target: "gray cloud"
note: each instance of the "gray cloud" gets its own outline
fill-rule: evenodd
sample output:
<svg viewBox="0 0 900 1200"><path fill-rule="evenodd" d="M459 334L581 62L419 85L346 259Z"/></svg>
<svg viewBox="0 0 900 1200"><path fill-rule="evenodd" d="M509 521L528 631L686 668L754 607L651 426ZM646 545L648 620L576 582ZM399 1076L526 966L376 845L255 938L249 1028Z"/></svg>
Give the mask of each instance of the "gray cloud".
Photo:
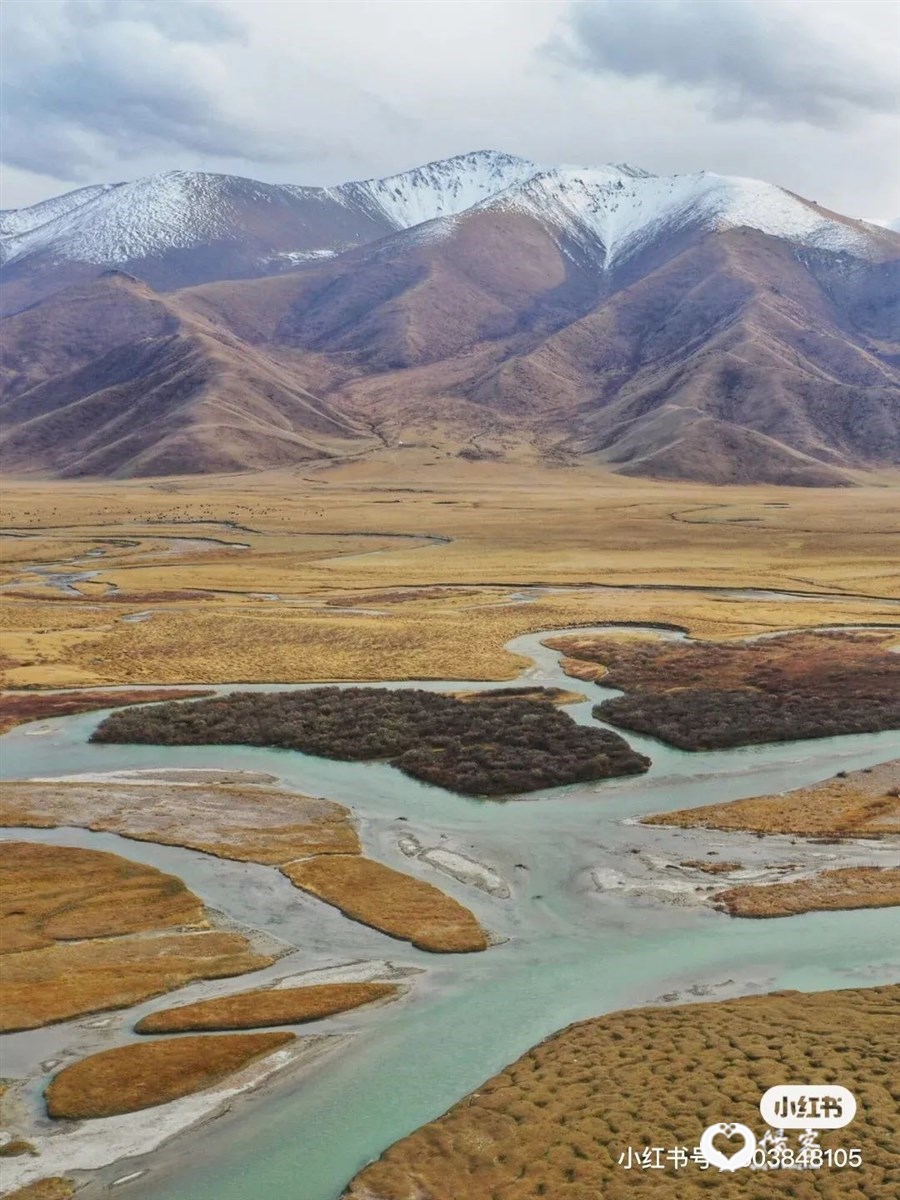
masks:
<svg viewBox="0 0 900 1200"><path fill-rule="evenodd" d="M243 113L230 110L230 77L220 53L243 40L243 28L229 13L197 0L42 0L41 4L14 0L4 5L4 45L0 81L3 159L12 166L68 180L92 179L112 162L187 150L195 154L275 162L298 158L298 144L269 135Z"/></svg>
<svg viewBox="0 0 900 1200"><path fill-rule="evenodd" d="M613 73L626 78L648 78L694 91L716 118L724 120L752 117L780 121L802 121L825 128L836 128L858 113L896 113L898 106L898 78L857 59L848 47L826 41L809 18L819 17L814 5L783 5L757 0L575 0L568 15L569 39L552 42L551 54L593 74Z"/></svg>
<svg viewBox="0 0 900 1200"><path fill-rule="evenodd" d="M2 207L30 204L86 182L114 182L174 168L236 173L271 182L326 184L392 172L482 146L506 150L545 164L628 161L661 173L707 170L767 179L850 215L895 217L899 211L896 122L888 95L897 67L897 11L883 0L759 0L753 3L657 4L572 4L558 0L403 0L6 0L0 0L7 63L1 71L6 90ZM553 40L566 46L551 61L545 48Z"/></svg>

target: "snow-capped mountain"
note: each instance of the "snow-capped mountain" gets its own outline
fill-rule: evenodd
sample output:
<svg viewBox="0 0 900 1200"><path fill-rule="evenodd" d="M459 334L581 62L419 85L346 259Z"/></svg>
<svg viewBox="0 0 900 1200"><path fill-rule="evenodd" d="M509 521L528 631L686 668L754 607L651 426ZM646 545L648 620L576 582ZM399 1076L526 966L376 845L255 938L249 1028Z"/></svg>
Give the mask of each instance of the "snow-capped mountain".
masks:
<svg viewBox="0 0 900 1200"><path fill-rule="evenodd" d="M312 187L263 183L242 177L191 171L168 171L130 182L86 187L28 208L0 212L0 262L4 269L4 311L16 311L61 288L110 268L125 270L164 290L219 279L253 277L276 273L358 247L410 226L458 214L534 174L539 168L527 160L494 151L478 151L428 164L387 178L363 180L334 187Z"/></svg>
<svg viewBox="0 0 900 1200"><path fill-rule="evenodd" d="M310 207L328 210L336 203L327 189L264 184L240 177L198 172L168 171L130 182L83 190L28 209L5 213L4 228L14 231L2 240L5 263L13 263L33 255L106 266L118 266L174 250L191 248L242 235L249 241L255 240L261 228L292 216L314 229L317 213L303 211ZM275 239L279 231L272 228L270 235Z"/></svg>
<svg viewBox="0 0 900 1200"><path fill-rule="evenodd" d="M660 236L693 227L710 230L746 227L808 247L866 256L873 245L863 223L837 216L779 187L758 180L705 173L660 177L624 164L590 169L567 167L536 173L529 179L482 203L484 209L521 211L555 227L561 235L608 268Z"/></svg>
<svg viewBox="0 0 900 1200"><path fill-rule="evenodd" d="M386 178L358 181L331 188L267 184L240 177L199 172L169 171L126 183L88 187L27 208L0 213L2 261L10 264L33 255L106 266L120 266L165 253L230 240L243 234L250 243L269 233L273 256L342 250L390 232L461 212L534 174L538 168L527 160L484 150L437 162ZM297 245L281 246L285 223L293 231Z"/></svg>
<svg viewBox="0 0 900 1200"><path fill-rule="evenodd" d="M28 208L4 210L0 211L0 247L5 247L13 239L50 223L89 202L116 185L89 185L89 186L40 202Z"/></svg>
<svg viewBox="0 0 900 1200"><path fill-rule="evenodd" d="M91 475L138 475L250 469L374 452L413 441L467 458L527 455L574 463L585 457L625 473L726 482L847 486L861 469L900 462L900 235L881 226L841 216L769 183L709 174L658 176L628 164L547 168L504 154L477 151L393 176L325 188L265 184L233 176L173 171L128 183L88 188L0 217L8 255L3 285L3 451L8 469Z"/></svg>
<svg viewBox="0 0 900 1200"><path fill-rule="evenodd" d="M52 284L53 268L64 266L125 269L164 289L210 280L270 274L377 240L385 235L480 208L522 212L544 223L598 265L607 269L656 237L690 227L717 229L745 226L807 246L866 256L872 227L830 213L778 187L760 181L707 174L659 176L626 164L544 169L525 159L494 151L478 151L431 163L399 174L326 188L267 184L240 177L173 170L127 183L83 188L28 208L0 213L0 259L16 279L35 271Z"/></svg>
<svg viewBox="0 0 900 1200"><path fill-rule="evenodd" d="M348 202L377 211L396 229L404 229L438 218L456 215L535 175L539 168L529 160L495 151L478 151L448 159L433 162L413 170L385 178L346 184L334 191Z"/></svg>

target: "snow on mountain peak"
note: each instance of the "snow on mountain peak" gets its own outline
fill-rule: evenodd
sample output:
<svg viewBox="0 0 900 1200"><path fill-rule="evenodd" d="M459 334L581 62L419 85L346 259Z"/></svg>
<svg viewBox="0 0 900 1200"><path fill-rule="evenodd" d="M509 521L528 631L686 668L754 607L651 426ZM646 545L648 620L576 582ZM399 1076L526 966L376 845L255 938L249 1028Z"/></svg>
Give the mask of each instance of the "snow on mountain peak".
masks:
<svg viewBox="0 0 900 1200"><path fill-rule="evenodd" d="M721 176L705 172L688 175L657 176L623 165L592 168L565 167L543 172L481 204L482 209L513 208L547 222L605 268L624 259L663 233L693 227L715 230L744 226L809 246L865 255L868 239L861 229L825 214L814 205L774 185L753 179Z"/></svg>
<svg viewBox="0 0 900 1200"><path fill-rule="evenodd" d="M557 230L562 243L579 247L584 255L606 269L659 236L687 228L723 229L744 225L806 245L865 255L872 239L862 223L836 218L776 186L753 180L708 174L659 176L625 163L588 167L543 167L523 158L488 149L436 161L384 178L357 181L330 188L267 184L236 176L173 170L129 182L86 187L28 208L0 213L0 245L7 263L37 255L59 262L73 261L109 266L134 263L177 250L237 246L244 255L256 253L260 270L275 262L293 264L377 239L392 232L436 222L424 235L431 239L447 236L453 219L470 209L523 210Z"/></svg>
<svg viewBox="0 0 900 1200"><path fill-rule="evenodd" d="M8 262L39 250L63 259L99 264L126 262L166 250L192 247L218 235L232 213L238 196L243 202L264 201L283 190L279 187L233 176L178 170L165 171L130 182L84 189L49 202L58 206L49 221L24 223L26 215L35 209L24 210L18 215L25 232L6 241ZM83 203L60 203L88 193Z"/></svg>
<svg viewBox="0 0 900 1200"><path fill-rule="evenodd" d="M456 215L512 185L523 181L535 173L537 166L528 160L496 151L482 150L428 163L414 169L381 179L373 179L347 184L336 190L350 202L373 208L397 229L405 229L436 218Z"/></svg>

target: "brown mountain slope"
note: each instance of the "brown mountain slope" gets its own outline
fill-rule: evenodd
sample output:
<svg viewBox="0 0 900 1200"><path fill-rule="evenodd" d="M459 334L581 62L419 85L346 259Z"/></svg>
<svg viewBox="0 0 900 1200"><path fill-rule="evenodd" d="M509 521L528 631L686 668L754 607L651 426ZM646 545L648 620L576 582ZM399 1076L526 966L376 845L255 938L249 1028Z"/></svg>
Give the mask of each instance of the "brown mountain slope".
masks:
<svg viewBox="0 0 900 1200"><path fill-rule="evenodd" d="M575 435L569 446L581 453L595 452L608 462L628 464L630 472L703 478L712 481L828 482L834 467L900 461L900 373L883 343L870 338L852 320L847 296L834 289L829 293L785 244L748 230L712 235L550 339L518 365L520 377L544 379L549 368L563 364ZM881 281L885 305L900 287L897 277ZM502 393L506 380L491 381Z"/></svg>
<svg viewBox="0 0 900 1200"><path fill-rule="evenodd" d="M682 238L667 261L654 246L646 274L632 261L618 278L592 276L534 220L518 214L472 213L458 219L449 235L415 243L409 233L319 268L316 286L305 285L268 337L323 357L336 373L319 384L337 405L376 422L385 436L447 436L448 424L463 443L467 435L507 437L526 427L546 449L576 456L591 454L632 472L707 479L822 484L845 482L844 468L900 461L900 341L886 337L900 285L900 262L835 264L833 255L806 252L804 261L788 243L745 229ZM367 299L357 314L346 301L348 295Z"/></svg>
<svg viewBox="0 0 900 1200"><path fill-rule="evenodd" d="M900 293L900 260L890 239L879 241L871 259L809 249L743 227L714 233L689 229L653 243L616 269L604 270L548 223L516 211L477 208L451 220L430 223L278 277L207 284L162 296L119 274L62 295L4 322L5 450L8 466L85 474L148 474L247 469L364 452L373 446L420 439L466 455L525 453L570 462L586 456L630 473L725 482L776 482L811 485L845 485L853 469L900 462L900 340L893 320Z"/></svg>
<svg viewBox="0 0 900 1200"><path fill-rule="evenodd" d="M0 373L4 397L15 395L52 377L63 374L126 342L174 333L179 322L164 300L143 283L121 272L108 272L103 276L102 286L92 283L76 286L4 322L0 353Z"/></svg>
<svg viewBox="0 0 900 1200"><path fill-rule="evenodd" d="M297 377L232 336L182 312L173 297L158 298L145 285L116 273L4 322L4 399L0 408L3 459L9 470L40 470L65 475L151 475L246 470L353 453L374 442L364 430L301 387Z"/></svg>
<svg viewBox="0 0 900 1200"><path fill-rule="evenodd" d="M103 196L77 212L54 233L54 221L44 228L47 235L2 268L1 312L14 313L70 287L94 281L110 266L137 275L157 290L168 291L210 280L251 278L287 270L304 257L368 243L395 228L381 213L342 200L325 189L284 187L235 176L185 172L171 172L106 189ZM73 235L84 243L85 259L69 243ZM135 209L129 222L129 205Z"/></svg>

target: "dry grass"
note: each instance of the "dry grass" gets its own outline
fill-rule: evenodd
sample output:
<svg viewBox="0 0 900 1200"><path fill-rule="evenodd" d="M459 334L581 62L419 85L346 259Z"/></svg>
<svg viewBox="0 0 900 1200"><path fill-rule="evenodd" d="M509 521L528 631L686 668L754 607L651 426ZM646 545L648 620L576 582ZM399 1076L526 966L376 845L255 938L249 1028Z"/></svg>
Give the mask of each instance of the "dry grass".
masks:
<svg viewBox="0 0 900 1200"><path fill-rule="evenodd" d="M623 591L546 595L534 603L467 610L459 607L425 609L400 605L382 617L235 598L224 605L157 605L151 619L136 624L110 619L109 609L94 614L80 608L77 628L55 629L56 614L71 619L67 604L23 605L20 601L0 603L0 623L11 616L21 627L3 639L11 664L4 675L9 687L182 683L277 682L401 679L513 679L527 663L504 649L505 643L521 634L582 624L652 621L675 623L698 636L739 637L802 625L897 622L899 610L880 601L799 602L719 600L702 592Z"/></svg>
<svg viewBox="0 0 900 1200"><path fill-rule="evenodd" d="M13 1137L0 1145L0 1158L13 1157L18 1157L27 1154L37 1153L34 1144L26 1139L19 1137Z"/></svg>
<svg viewBox="0 0 900 1200"><path fill-rule="evenodd" d="M535 472L504 464L466 464L456 460L431 467L412 461L405 477L394 462L370 462L322 471L306 479L289 474L147 482L10 484L4 496L10 524L43 532L45 539L16 539L21 568L33 560L53 565L117 532L154 535L154 541L110 549L111 558L89 560L101 583L117 583L135 609L150 608L151 620L127 624L128 603L94 604L86 598L37 604L8 593L0 613L7 626L8 686L440 677L508 680L520 665L502 646L517 634L573 624L644 620L676 623L701 636L730 637L804 625L897 622L897 606L852 593L891 597L898 590L891 489L874 487L844 490L753 488L716 489L690 484L659 484L580 469ZM841 601L763 599L744 603L703 591L631 590L643 585L771 587L848 592ZM481 607L493 597L509 600L516 587L538 581L567 585L601 583L616 585L602 593L542 596L537 603ZM161 540L167 533L247 542L251 550L207 549L171 555ZM286 604L284 600L384 608L385 617ZM181 592L218 588L217 603L185 600ZM397 537L418 531L451 537L450 545Z"/></svg>
<svg viewBox="0 0 900 1200"><path fill-rule="evenodd" d="M175 877L109 853L30 843L0 842L0 948L2 952L2 989L0 993L0 1032L30 1029L98 1011L121 1008L177 988L192 980L236 975L272 964L272 957L253 953L244 935L210 931L203 904ZM188 925L198 932L158 932Z"/></svg>
<svg viewBox="0 0 900 1200"><path fill-rule="evenodd" d="M435 952L460 952L485 950L488 945L487 936L472 913L447 894L430 884L360 856L323 856L288 864L281 869L294 885L337 907L348 917L396 938L410 942L420 949Z"/></svg>
<svg viewBox="0 0 900 1200"><path fill-rule="evenodd" d="M243 934L215 931L134 936L76 942L4 956L2 962L3 981L2 1031L30 1029L96 1012L121 1009L176 989L196 980L225 978L263 969L275 960L269 955L254 953Z"/></svg>
<svg viewBox="0 0 900 1200"><path fill-rule="evenodd" d="M607 668L602 664L590 662L580 659L563 655L560 660L560 666L564 673L570 677L587 682L598 682L607 672Z"/></svg>
<svg viewBox="0 0 900 1200"><path fill-rule="evenodd" d="M5 1200L72 1200L76 1193L76 1188L73 1182L62 1177L51 1177L33 1182L6 1194Z"/></svg>
<svg viewBox="0 0 900 1200"><path fill-rule="evenodd" d="M900 833L900 760L893 760L874 767L839 775L820 783L791 791L658 814L644 818L645 823L683 827L704 827L724 830L787 834L815 837L879 837Z"/></svg>
<svg viewBox="0 0 900 1200"><path fill-rule="evenodd" d="M47 827L69 825L118 833L133 839L184 846L225 858L275 865L306 855L359 853L359 840L347 809L337 803L265 787L197 782L188 787L145 783L132 785L124 782L93 784L54 781L50 783L15 782L0 784L0 825Z"/></svg>
<svg viewBox="0 0 900 1200"><path fill-rule="evenodd" d="M807 994L789 992L698 1006L639 1009L616 1013L571 1026L540 1044L436 1120L395 1144L351 1182L345 1195L351 1200L566 1200L623 1200L633 1197L686 1200L769 1200L778 1195L810 1200L894 1200L900 1181L895 1148L897 1101L894 1065L900 986L867 989ZM822 1147L860 1147L863 1160L861 1169L722 1173L690 1165L679 1170L627 1170L616 1161L628 1148L696 1146L705 1126L723 1120L741 1121L762 1136L758 1102L766 1088L787 1082L839 1082L853 1092L860 1107L852 1126L820 1135Z"/></svg>
<svg viewBox="0 0 900 1200"><path fill-rule="evenodd" d="M176 877L106 852L21 842L0 842L0 955L53 946L58 942L110 937L167 927L208 925L201 901Z"/></svg>
<svg viewBox="0 0 900 1200"><path fill-rule="evenodd" d="M398 989L393 984L371 982L312 985L303 987L258 989L159 1011L145 1016L135 1026L135 1032L146 1034L248 1029L314 1021L397 995Z"/></svg>
<svg viewBox="0 0 900 1200"><path fill-rule="evenodd" d="M256 1060L293 1041L296 1035L289 1031L239 1035L192 1036L126 1045L92 1055L59 1072L45 1090L48 1113L52 1118L77 1120L107 1117L141 1110L186 1096L210 1087Z"/></svg>
<svg viewBox="0 0 900 1200"><path fill-rule="evenodd" d="M102 709L162 701L204 697L213 694L209 689L146 689L131 692L121 691L75 692L0 694L0 734L20 724L43 719Z"/></svg>
<svg viewBox="0 0 900 1200"><path fill-rule="evenodd" d="M810 878L764 885L741 885L716 894L713 898L716 904L734 917L763 918L789 916L805 912L883 907L900 905L900 868L856 867L824 871Z"/></svg>
<svg viewBox="0 0 900 1200"><path fill-rule="evenodd" d="M353 607L367 607L380 608L384 606L415 603L420 606L437 599L444 604L461 604L467 606L473 606L505 598L505 593L499 589L461 589L442 587L420 587L406 590L386 590L369 593L360 593L356 592L329 598L325 603L330 607L342 608Z"/></svg>

